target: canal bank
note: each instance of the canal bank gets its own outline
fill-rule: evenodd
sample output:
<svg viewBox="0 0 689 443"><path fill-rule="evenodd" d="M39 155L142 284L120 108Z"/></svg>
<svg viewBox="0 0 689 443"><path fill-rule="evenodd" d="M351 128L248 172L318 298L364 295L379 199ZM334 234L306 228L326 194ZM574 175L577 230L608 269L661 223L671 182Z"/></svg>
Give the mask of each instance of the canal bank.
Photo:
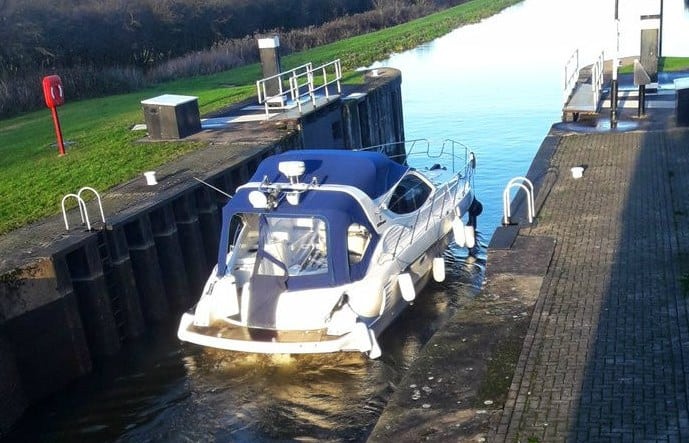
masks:
<svg viewBox="0 0 689 443"><path fill-rule="evenodd" d="M119 353L125 342L137 340L157 325L170 320L194 303L217 257L220 211L228 198L197 181L196 177L229 194L246 181L264 157L287 150L315 147L338 149L352 149L404 140L399 70L380 69L364 74L364 82L310 102L281 111L267 120L263 108L245 102L212 117L214 124L187 138L204 142L207 147L157 169L154 184L142 176L102 192L103 221L95 198L86 202L85 213L75 209L41 221L0 237L0 374L0 437L23 414L27 407L60 390ZM84 222L89 215L94 229L88 230ZM57 209L62 196L55 196Z"/></svg>
<svg viewBox="0 0 689 443"><path fill-rule="evenodd" d="M688 382L685 375L689 371L689 307L687 303L689 203L686 194L689 184L689 129L677 125L673 99L662 91L650 99L645 115L638 118L635 106L623 108L617 130L611 130L606 122L610 109L602 109L599 118L586 122L553 124L526 176L534 182L537 219L530 225L526 220L523 199L513 201L514 225L499 227L490 243L484 289L433 337L398 386L368 441L632 441L685 441L689 436ZM583 176L575 179L569 169L583 166ZM633 92L625 100L634 104ZM627 90L634 90L627 77Z"/></svg>

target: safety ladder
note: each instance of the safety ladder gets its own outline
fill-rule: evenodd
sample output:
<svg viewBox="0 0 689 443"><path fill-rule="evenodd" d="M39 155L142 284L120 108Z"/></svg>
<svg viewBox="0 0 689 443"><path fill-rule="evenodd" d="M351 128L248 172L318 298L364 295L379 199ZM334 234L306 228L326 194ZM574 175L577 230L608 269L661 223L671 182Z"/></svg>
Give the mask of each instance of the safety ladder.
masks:
<svg viewBox="0 0 689 443"><path fill-rule="evenodd" d="M532 182L526 177L519 176L511 179L506 186L503 192L503 225L509 225L510 223L511 211L509 197L511 189L516 187L525 191L527 199L528 222L533 224L533 219L535 215L534 190Z"/></svg>
<svg viewBox="0 0 689 443"><path fill-rule="evenodd" d="M88 231L91 231L91 225L86 205L82 197L82 193L85 191L90 191L96 196L102 221L105 224L105 219L100 195L96 190L90 187L83 187L75 194L71 193L64 196L61 203L62 212L66 230L69 230L69 225L65 205L66 201L70 198L75 198L77 201L80 213L82 224L85 223Z"/></svg>

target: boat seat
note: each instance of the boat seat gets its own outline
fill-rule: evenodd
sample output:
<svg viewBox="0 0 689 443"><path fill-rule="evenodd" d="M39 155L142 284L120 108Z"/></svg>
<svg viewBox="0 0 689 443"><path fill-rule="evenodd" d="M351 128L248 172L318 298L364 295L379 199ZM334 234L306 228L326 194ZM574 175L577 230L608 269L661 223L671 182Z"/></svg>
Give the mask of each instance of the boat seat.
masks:
<svg viewBox="0 0 689 443"><path fill-rule="evenodd" d="M358 224L353 224L348 229L347 245L350 259L350 262L357 263L362 259L370 240L370 235L366 229L366 228Z"/></svg>

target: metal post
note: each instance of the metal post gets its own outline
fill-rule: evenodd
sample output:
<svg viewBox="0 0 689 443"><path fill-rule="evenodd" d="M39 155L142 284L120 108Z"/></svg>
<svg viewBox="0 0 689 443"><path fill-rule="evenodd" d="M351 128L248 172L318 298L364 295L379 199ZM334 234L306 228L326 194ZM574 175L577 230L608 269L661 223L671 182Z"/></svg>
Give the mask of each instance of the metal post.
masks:
<svg viewBox="0 0 689 443"><path fill-rule="evenodd" d="M643 84L639 86L639 97L638 112L636 116L641 117L645 115L645 85Z"/></svg>
<svg viewBox="0 0 689 443"><path fill-rule="evenodd" d="M619 0L615 0L615 16L616 38L616 47L612 63L611 98L611 114L610 118L611 128L616 128L617 124L618 87L618 72L619 36Z"/></svg>
<svg viewBox="0 0 689 443"><path fill-rule="evenodd" d="M57 143L59 151L59 156L65 155L65 151L62 133L56 107L54 106L50 108L51 110L57 139Z"/></svg>
<svg viewBox="0 0 689 443"><path fill-rule="evenodd" d="M660 0L660 13L659 34L659 38L658 57L662 57L662 52L663 30L663 18L664 0Z"/></svg>

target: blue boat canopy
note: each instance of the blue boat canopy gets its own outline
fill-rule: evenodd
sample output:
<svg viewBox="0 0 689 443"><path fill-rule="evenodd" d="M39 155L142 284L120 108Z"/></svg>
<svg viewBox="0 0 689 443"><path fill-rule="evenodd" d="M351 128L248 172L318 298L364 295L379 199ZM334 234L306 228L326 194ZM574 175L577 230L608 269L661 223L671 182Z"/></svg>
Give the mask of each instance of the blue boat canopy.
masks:
<svg viewBox="0 0 689 443"><path fill-rule="evenodd" d="M393 186L404 174L409 168L398 163L378 152L368 151L331 150L321 149L317 150L295 150L269 157L262 161L250 181L259 182L266 176L271 183L284 183L289 181L278 169L279 163L285 161L303 161L306 169L299 181L303 183L310 183L313 177L317 178L319 184L336 184L353 186L364 192L372 199L379 197Z"/></svg>
<svg viewBox="0 0 689 443"><path fill-rule="evenodd" d="M312 217L322 219L327 227L329 275L289 277L287 285L293 289L343 284L359 278L365 273L373 249L378 239L367 215L357 200L347 193L314 189L303 193L298 205L293 205L282 198L274 209L256 209L249 200L249 194L256 189L247 188L239 190L223 209L223 225L218 257L218 274L223 275L230 234L231 219L236 214L262 214L268 217ZM286 161L302 161L306 168L300 179L301 183L310 183L315 176L319 185L346 185L356 187L373 199L381 196L397 183L409 168L398 163L379 153L363 151L325 150L296 150L269 157L260 163L250 182L262 182L266 177L271 184L290 182L278 169L279 163ZM370 246L361 261L351 264L348 255L348 230L354 225L362 226L372 235Z"/></svg>

